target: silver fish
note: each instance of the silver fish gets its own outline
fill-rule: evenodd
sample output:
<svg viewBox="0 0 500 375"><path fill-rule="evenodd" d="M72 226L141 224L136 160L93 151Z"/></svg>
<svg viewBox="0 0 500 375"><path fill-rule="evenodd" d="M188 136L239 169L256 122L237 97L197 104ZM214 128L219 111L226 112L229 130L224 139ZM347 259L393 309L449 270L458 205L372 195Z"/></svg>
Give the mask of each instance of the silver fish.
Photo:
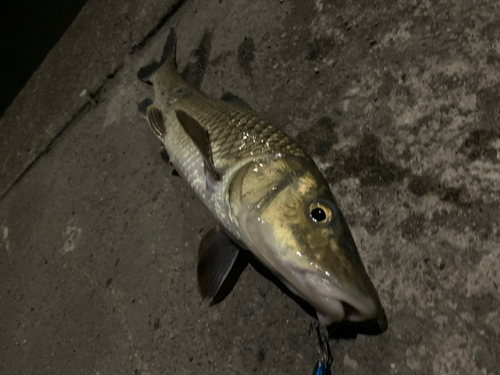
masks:
<svg viewBox="0 0 500 375"><path fill-rule="evenodd" d="M240 251L248 250L295 294L313 306L322 325L343 321L358 322L375 319L386 319L378 294L365 269L349 229L327 182L313 161L292 139L261 117L242 101L235 98L229 102L209 97L184 81L177 71L175 58L176 36L173 28L168 38L161 63L153 63L139 72L139 78L154 85L155 101L147 107L147 116L151 129L164 145L172 163L180 175L192 188L218 221L219 225L208 232L200 243L197 273L199 289L203 297L213 299L233 266Z"/></svg>

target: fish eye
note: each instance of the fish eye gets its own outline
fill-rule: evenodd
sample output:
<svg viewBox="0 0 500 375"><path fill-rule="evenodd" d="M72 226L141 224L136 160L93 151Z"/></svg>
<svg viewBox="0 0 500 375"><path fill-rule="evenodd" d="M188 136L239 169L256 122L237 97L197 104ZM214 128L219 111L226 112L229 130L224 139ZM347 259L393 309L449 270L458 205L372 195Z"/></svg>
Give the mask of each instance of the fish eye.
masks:
<svg viewBox="0 0 500 375"><path fill-rule="evenodd" d="M314 221L319 222L324 221L326 218L326 213L320 208L316 208L311 211L311 217L312 217Z"/></svg>
<svg viewBox="0 0 500 375"><path fill-rule="evenodd" d="M309 206L310 217L314 222L319 223L323 223L328 222L331 220L332 216L332 211L329 206L321 202L313 202L315 203L311 203L310 208Z"/></svg>

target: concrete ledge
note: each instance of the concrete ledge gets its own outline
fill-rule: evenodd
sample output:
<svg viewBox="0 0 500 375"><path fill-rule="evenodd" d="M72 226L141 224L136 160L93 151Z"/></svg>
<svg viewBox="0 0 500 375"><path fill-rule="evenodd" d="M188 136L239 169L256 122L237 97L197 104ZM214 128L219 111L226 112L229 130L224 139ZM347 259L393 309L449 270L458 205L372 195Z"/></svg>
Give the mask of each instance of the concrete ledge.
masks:
<svg viewBox="0 0 500 375"><path fill-rule="evenodd" d="M0 120L0 198L14 184L63 129L71 123L72 119L95 100L100 88L106 80L111 78L123 63L124 57L141 49L152 36L186 0L158 0L148 1L146 6L143 1L130 1L123 3L108 1L91 0L84 7L73 23L28 82Z"/></svg>

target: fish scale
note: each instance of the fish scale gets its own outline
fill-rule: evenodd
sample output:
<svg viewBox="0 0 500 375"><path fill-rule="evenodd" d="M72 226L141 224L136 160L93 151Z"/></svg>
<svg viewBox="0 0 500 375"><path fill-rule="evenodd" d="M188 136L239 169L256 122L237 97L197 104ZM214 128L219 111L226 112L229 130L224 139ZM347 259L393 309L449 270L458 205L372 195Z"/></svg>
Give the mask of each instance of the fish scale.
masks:
<svg viewBox="0 0 500 375"><path fill-rule="evenodd" d="M223 194L226 183L222 184L208 195L206 189L206 179L203 159L198 149L179 123L175 115L175 110L182 110L196 120L208 131L212 148L213 162L216 168L224 172L226 182L230 180L232 174L242 165L266 158L274 158L280 154L308 158L304 153L290 138L253 112L220 100L210 98L189 86L183 81L174 80L176 89L155 84L155 90L161 93L167 91L176 93L167 100L157 102L166 118L167 135L164 144L173 164L180 176L184 178L207 207L216 215L217 219L227 227L231 227L227 211L224 207ZM239 238L239 233L233 232L234 237Z"/></svg>
<svg viewBox="0 0 500 375"><path fill-rule="evenodd" d="M214 165L225 170L246 157L257 157L267 155L274 158L277 153L305 157L304 153L290 138L254 113L242 108L241 109L223 101L214 99L209 99L203 96L202 100L196 100L198 95L194 93L192 98L180 101L168 111L182 110L195 119L208 131L212 148L212 153Z"/></svg>

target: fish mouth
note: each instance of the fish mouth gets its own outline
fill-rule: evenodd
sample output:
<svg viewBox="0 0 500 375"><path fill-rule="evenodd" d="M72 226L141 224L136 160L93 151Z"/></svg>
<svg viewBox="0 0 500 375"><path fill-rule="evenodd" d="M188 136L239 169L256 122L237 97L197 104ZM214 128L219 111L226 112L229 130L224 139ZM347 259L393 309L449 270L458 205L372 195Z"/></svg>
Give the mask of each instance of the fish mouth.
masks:
<svg viewBox="0 0 500 375"><path fill-rule="evenodd" d="M354 323L358 323L377 319L385 315L378 299L371 296L367 296L362 293L348 290L337 283L334 279L321 276L311 271L294 269L293 274L294 282L290 283L297 292L316 309L318 319L321 325L327 326L336 322L346 321ZM292 282L289 278L288 283Z"/></svg>
<svg viewBox="0 0 500 375"><path fill-rule="evenodd" d="M274 253L269 243L257 240L263 238L262 233L249 231L253 240L250 248L259 261L275 274L285 285L289 290L303 299L316 309L318 320L322 326L327 326L337 322L344 322L359 323L374 320L386 320L384 311L379 300L378 294L367 275L363 276L364 269L359 270L363 288L351 288L344 286L335 279L335 275L325 276L314 270L303 268L293 262L281 261Z"/></svg>

